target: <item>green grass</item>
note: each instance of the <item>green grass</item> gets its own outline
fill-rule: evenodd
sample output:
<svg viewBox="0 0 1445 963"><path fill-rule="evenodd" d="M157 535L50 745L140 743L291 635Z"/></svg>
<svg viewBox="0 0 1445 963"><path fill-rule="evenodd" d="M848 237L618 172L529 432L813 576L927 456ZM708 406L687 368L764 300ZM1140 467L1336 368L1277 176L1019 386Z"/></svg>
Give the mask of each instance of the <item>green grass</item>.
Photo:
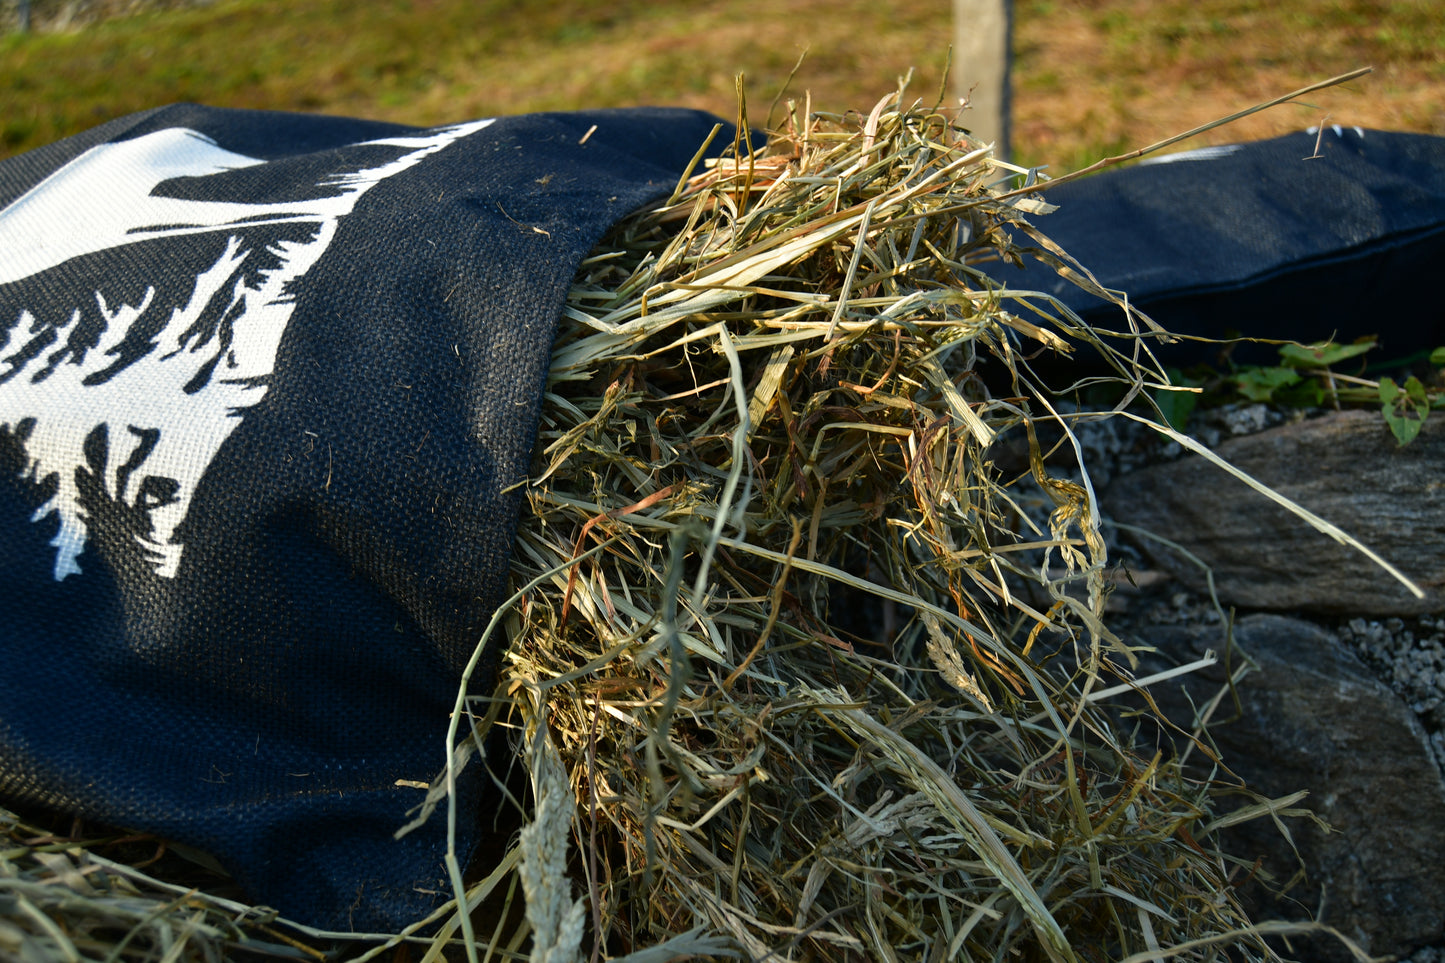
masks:
<svg viewBox="0 0 1445 963"><path fill-rule="evenodd" d="M425 125L525 111L655 103L694 106L730 116L735 112L734 77L745 71L756 123L805 48L809 53L792 92L812 90L815 106L866 110L910 68L916 68L915 94L931 99L939 89L953 28L951 3L881 4L873 0L746 0L702 7L682 0L532 3L483 0L219 0L204 7L113 19L74 33L0 37L0 157L31 148L119 115L183 99L226 106L347 114ZM1062 170L1096 160L1101 150L1141 145L1310 82L1369 63L1379 71L1351 88L1327 92L1309 106L1282 109L1214 135L1215 140L1267 136L1320 121L1445 134L1445 26L1434 1L1284 0L1265 11L1241 0L1021 0L1016 6L1015 145L1018 158Z"/></svg>

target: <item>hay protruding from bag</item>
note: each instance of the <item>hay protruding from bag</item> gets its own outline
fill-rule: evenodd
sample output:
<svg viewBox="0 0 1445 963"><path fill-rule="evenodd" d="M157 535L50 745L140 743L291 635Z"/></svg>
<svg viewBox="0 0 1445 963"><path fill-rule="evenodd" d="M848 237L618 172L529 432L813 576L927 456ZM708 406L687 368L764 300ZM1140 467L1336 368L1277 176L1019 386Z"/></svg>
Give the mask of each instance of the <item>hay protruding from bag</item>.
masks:
<svg viewBox="0 0 1445 963"><path fill-rule="evenodd" d="M501 695L531 774L559 764L575 799L570 870L546 899L589 906L582 958L654 958L646 948L754 959L880 960L1210 958L1225 943L1250 960L1269 955L1232 896L1229 864L1206 835L1215 785L1192 780L1161 754L1138 755L1094 696L1127 676L1129 652L1104 626L1106 550L1089 476L1054 467L1038 428L1070 445L1069 425L1027 363L1037 352L1100 351L1128 387L1150 380L1140 332L1096 333L1051 301L1000 290L973 266L986 257L1014 257L1014 237L1043 238L1026 220L1041 202L1002 196L1027 173L1000 162L941 113L906 104L900 91L865 115L815 116L794 106L781 131L755 152L742 133L731 155L690 176L665 204L626 219L582 266L554 350L536 463L513 566L520 597L508 615ZM1031 470L1010 478L994 462L1003 437L1027 443Z"/></svg>
<svg viewBox="0 0 1445 963"><path fill-rule="evenodd" d="M1104 620L1107 555L1091 486L1064 407L1029 365L1040 352L1096 353L1116 372L1125 402L1165 386L1146 349L1159 332L1127 310L1121 332L1095 331L1045 296L998 289L974 267L1024 238L1069 279L1098 287L1027 219L1047 208L1027 195L1029 173L1000 162L942 113L907 105L900 91L866 115L818 116L796 107L766 147L739 140L731 156L685 179L668 202L625 219L587 261L568 296L513 573L517 594L478 646L478 659L506 645L496 698L465 698L448 745L450 777L503 725L528 776L527 828L467 886L455 850L448 860L459 899L394 935L317 932L236 900L221 868L157 839L0 813L0 957L41 960L394 959L673 960L1126 960L1272 958L1263 937L1326 927L1247 921L1231 886L1254 871L1218 851L1215 830L1246 819L1295 816L1299 794L1215 812L1220 796L1242 787L1186 774L1178 761L1133 746L1105 699L1167 679L1128 679L1129 655ZM1004 445L1023 446L1029 469L1005 472ZM440 779L428 803L455 808ZM1161 423L1161 434L1198 446Z"/></svg>

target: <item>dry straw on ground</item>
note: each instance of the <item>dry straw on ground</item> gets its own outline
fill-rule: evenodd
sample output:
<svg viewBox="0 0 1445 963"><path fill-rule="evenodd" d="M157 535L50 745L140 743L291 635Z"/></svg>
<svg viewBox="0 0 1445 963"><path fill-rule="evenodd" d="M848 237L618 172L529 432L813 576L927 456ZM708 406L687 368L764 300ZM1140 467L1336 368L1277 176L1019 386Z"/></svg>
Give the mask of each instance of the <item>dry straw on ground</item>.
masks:
<svg viewBox="0 0 1445 963"><path fill-rule="evenodd" d="M1068 419L1028 362L1038 352L1094 352L1116 373L1128 401L1161 377L1149 364L1147 320L1114 334L1091 329L1046 297L998 289L975 266L1023 241L1052 251L1059 270L1085 286L1093 283L1028 223L1045 206L1023 190L1031 176L998 161L943 114L907 101L900 90L865 115L824 116L795 104L765 147L741 136L726 159L700 166L665 203L624 220L585 263L566 302L513 569L516 592L478 648L506 646L493 698L458 698L450 769L431 798L444 814L457 804L445 789L492 728L505 726L530 779L526 827L484 879L463 881L458 852L450 860L459 901L406 933L345 949L349 957L663 961L691 956L764 960L1128 960L1270 958L1269 949L1233 899L1231 881L1250 871L1214 849L1220 798L1237 786L1186 775L1176 761L1136 750L1105 702L1129 682L1130 655L1103 622L1107 553L1087 472L1075 473ZM201 960L227 956L241 936L263 955L316 958L329 935L281 930L250 908L154 881L83 846L15 824L0 860L0 953L24 958ZM993 463L1001 438L1027 444L1031 469L1011 478ZM1283 802L1257 804L1225 819L1272 814Z"/></svg>
<svg viewBox="0 0 1445 963"><path fill-rule="evenodd" d="M1037 351L1097 351L1130 387L1152 381L1144 337L1098 333L1043 297L999 290L974 265L985 257L1012 257L1016 237L1050 247L1025 219L1043 205L1010 191L1024 178L936 112L904 102L900 92L864 115L817 117L795 104L777 137L756 153L743 137L729 156L683 183L669 203L626 220L587 261L572 291L555 352L527 518L518 539L501 690L538 794L537 810L555 813L556 767L566 774L573 862L545 896L528 891L534 921L555 920L564 907L590 907L590 933L552 958L602 958L710 938L712 951L754 959L867 960L1209 958L1227 943L1245 959L1269 954L1230 895L1231 863L1210 847L1215 785L1189 780L1172 761L1136 754L1099 702L1131 660L1102 622L1106 551L1087 474L1071 477L1047 467L1035 426L1072 437L1026 359ZM1011 479L994 467L990 448L1003 434L1028 439L1033 470ZM537 818L519 858L555 860L536 848ZM1059 259L1059 268L1085 285L1088 276Z"/></svg>

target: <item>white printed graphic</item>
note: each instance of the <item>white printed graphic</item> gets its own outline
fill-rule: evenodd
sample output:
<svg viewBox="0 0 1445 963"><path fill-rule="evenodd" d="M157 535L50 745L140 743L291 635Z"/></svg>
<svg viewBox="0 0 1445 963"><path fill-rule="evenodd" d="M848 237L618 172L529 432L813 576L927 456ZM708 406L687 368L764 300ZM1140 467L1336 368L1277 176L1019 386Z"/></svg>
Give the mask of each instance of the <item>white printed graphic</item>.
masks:
<svg viewBox="0 0 1445 963"><path fill-rule="evenodd" d="M376 140L360 146L398 149L380 166L334 172L315 185L315 197L272 203L182 199L155 194L158 184L178 177L204 177L265 162L224 150L194 130L170 129L88 150L0 212L0 284L45 285L43 274L77 257L122 249L138 251L137 264L156 264L154 246L178 237L212 245L220 257L194 277L188 297L156 298L157 283L147 277L137 303L110 303L104 290L94 290L91 303L37 317L34 304L0 320L0 426L24 445L24 478L55 491L30 521L58 515L54 579L81 572L78 561L90 531L77 476L96 463L85 456L87 439L101 438L107 448L102 479L106 497L144 515L148 531L135 535L158 576L175 577L184 547L173 539L206 469L245 413L265 395L283 333L295 306L289 287L317 263L362 193L491 122L482 121L413 136ZM279 224L293 240L255 242L255 236ZM101 333L82 331L82 306L92 329L99 311ZM368 149L359 155L375 164L378 152Z"/></svg>

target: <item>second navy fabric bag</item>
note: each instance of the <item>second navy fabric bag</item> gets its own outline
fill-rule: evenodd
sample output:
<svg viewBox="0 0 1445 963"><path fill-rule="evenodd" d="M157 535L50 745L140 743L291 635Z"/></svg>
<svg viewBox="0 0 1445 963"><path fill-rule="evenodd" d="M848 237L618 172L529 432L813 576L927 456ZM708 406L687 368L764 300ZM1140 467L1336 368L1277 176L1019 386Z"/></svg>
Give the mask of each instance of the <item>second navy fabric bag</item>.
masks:
<svg viewBox="0 0 1445 963"><path fill-rule="evenodd" d="M1059 210L1036 219L1037 227L1092 273L1104 287L1121 292L1169 332L1214 340L1240 336L1309 342L1379 336L1381 357L1398 358L1445 344L1445 308L1429 281L1445 253L1445 137L1332 127L1256 142L1225 145L1161 157L1045 190L1043 197ZM1122 330L1120 308L1080 289L1030 257L1023 269L1003 265L987 269L1009 288L1053 294L1093 325ZM1215 359L1219 347L1185 341L1156 348L1163 361L1183 365ZM1235 360L1266 364L1278 359L1273 347L1245 344L1234 350Z"/></svg>

